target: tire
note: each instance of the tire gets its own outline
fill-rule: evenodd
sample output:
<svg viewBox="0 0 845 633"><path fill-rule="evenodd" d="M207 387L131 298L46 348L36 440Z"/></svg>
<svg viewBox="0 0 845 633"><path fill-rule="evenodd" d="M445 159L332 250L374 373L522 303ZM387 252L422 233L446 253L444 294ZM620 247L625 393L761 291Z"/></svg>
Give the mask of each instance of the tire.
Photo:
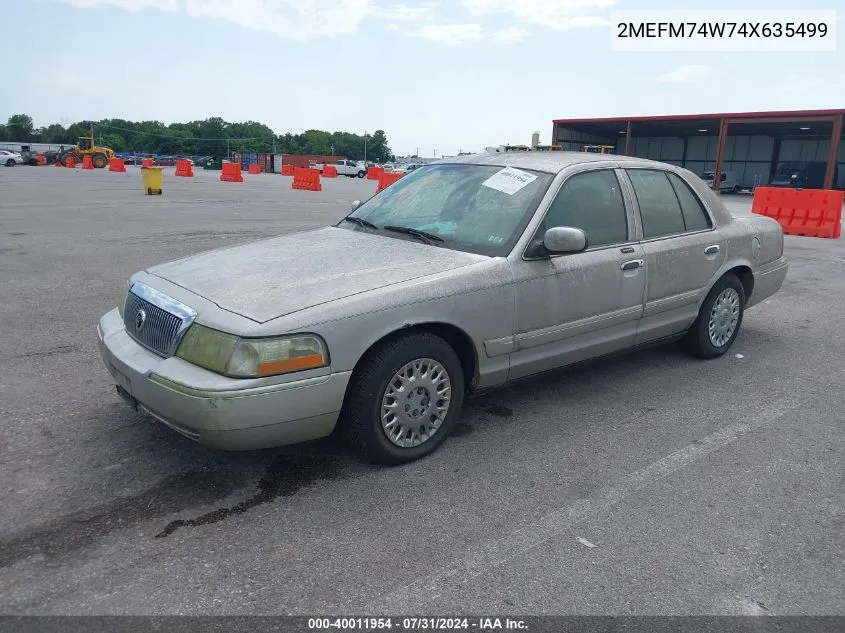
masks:
<svg viewBox="0 0 845 633"><path fill-rule="evenodd" d="M101 169L107 167L108 161L105 155L100 153L92 155L92 161L94 168Z"/></svg>
<svg viewBox="0 0 845 633"><path fill-rule="evenodd" d="M721 278L712 288L703 302L696 320L681 341L681 347L687 354L704 359L716 358L726 353L732 346L738 334L743 320L746 297L743 285L735 275L729 273ZM714 329L714 337L710 335L711 321Z"/></svg>
<svg viewBox="0 0 845 633"><path fill-rule="evenodd" d="M389 340L367 353L356 369L348 386L341 421L349 443L365 459L385 465L396 465L417 460L435 451L447 437L460 415L464 397L464 378L461 363L456 353L446 341L430 333L413 333ZM382 409L392 402L401 403L400 398L407 401L403 409L397 408L398 415L392 414L396 439L390 439L382 423ZM397 394L394 384L402 371L419 385L406 393ZM431 392L425 388L444 390L449 398L430 399ZM423 419L433 425L423 438L419 430L424 428ZM446 404L445 414L436 415L437 403ZM386 414L386 425L391 425L389 410Z"/></svg>
<svg viewBox="0 0 845 633"><path fill-rule="evenodd" d="M741 187L738 185L731 190L731 193L735 194L739 194L741 190Z"/></svg>
<svg viewBox="0 0 845 633"><path fill-rule="evenodd" d="M363 178L366 176L366 172L362 171L360 171L357 173L357 177L359 178Z"/></svg>
<svg viewBox="0 0 845 633"><path fill-rule="evenodd" d="M16 166L16 161L13 159L8 159L5 164L6 167L12 167Z"/></svg>

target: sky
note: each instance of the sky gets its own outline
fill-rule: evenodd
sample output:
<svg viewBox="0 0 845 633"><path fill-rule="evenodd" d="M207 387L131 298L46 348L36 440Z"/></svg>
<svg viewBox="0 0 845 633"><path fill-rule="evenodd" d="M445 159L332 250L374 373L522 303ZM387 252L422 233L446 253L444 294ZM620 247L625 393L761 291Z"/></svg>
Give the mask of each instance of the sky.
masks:
<svg viewBox="0 0 845 633"><path fill-rule="evenodd" d="M395 154L449 155L501 144L529 144L534 131L548 144L554 118L655 115L845 107L844 4L838 14L838 44L836 52L618 52L611 49L611 11L669 9L834 10L841 1L709 0L705 3L679 0L463 0L397 3L390 0L1 0L0 9L5 51L16 51L0 65L0 121L17 112L32 115L36 126L106 118L176 122L219 116L230 121L261 121L280 134L316 129L360 133L383 129Z"/></svg>

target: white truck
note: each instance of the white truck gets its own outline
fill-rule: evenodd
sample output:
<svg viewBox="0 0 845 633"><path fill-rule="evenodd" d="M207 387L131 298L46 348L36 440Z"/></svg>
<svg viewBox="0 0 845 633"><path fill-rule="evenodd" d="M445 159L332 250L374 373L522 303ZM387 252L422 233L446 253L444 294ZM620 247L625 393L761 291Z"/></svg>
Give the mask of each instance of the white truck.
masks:
<svg viewBox="0 0 845 633"><path fill-rule="evenodd" d="M336 168L338 176L342 176L364 178L366 175L366 169L362 166L357 164L355 161L340 159L333 166ZM316 169L322 174L325 165L322 163L316 163L309 166Z"/></svg>

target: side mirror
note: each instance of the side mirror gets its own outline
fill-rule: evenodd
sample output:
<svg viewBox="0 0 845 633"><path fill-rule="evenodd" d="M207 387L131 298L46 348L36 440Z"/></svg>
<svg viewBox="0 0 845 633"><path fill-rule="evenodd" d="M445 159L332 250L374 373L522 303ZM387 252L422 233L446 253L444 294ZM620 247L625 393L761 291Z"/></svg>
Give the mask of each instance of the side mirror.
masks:
<svg viewBox="0 0 845 633"><path fill-rule="evenodd" d="M354 200L351 206L351 211L349 212L353 212L359 208L361 204L361 200Z"/></svg>
<svg viewBox="0 0 845 633"><path fill-rule="evenodd" d="M577 228L576 227L552 227L545 232L542 243L546 250L552 254L557 254L576 253L585 250L587 246L587 237L583 230Z"/></svg>

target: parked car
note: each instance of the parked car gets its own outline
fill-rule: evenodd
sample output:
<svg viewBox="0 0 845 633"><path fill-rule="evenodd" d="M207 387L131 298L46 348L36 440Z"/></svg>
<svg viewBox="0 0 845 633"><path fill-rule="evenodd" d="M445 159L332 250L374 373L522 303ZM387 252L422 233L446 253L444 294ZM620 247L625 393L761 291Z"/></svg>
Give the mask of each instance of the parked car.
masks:
<svg viewBox="0 0 845 633"><path fill-rule="evenodd" d="M360 204L335 225L200 254L138 271L123 286L116 306L98 324L99 350L120 394L131 405L197 442L233 451L296 443L342 431L361 453L378 462L393 464L417 459L436 449L452 430L469 395L552 369L653 343L675 340L691 355L708 359L724 355L735 342L745 311L777 292L788 270L781 226L763 215L733 217L716 194L689 170L644 159L577 152L498 154L447 159L417 170Z"/></svg>
<svg viewBox="0 0 845 633"><path fill-rule="evenodd" d="M741 190L741 183L740 179L735 172L729 171L723 171L720 175L720 183L719 187L720 193L724 193L728 192L733 193L739 193ZM713 185L714 175L714 171L706 171L700 176L706 185L712 189Z"/></svg>
<svg viewBox="0 0 845 633"><path fill-rule="evenodd" d="M366 175L366 168L359 165L356 161L341 159L334 163L339 176L342 175L352 177L364 178Z"/></svg>
<svg viewBox="0 0 845 633"><path fill-rule="evenodd" d="M792 161L779 163L769 184L770 187L787 187L817 189L823 189L827 163L820 161ZM836 182L839 169L835 169L833 180Z"/></svg>
<svg viewBox="0 0 845 633"><path fill-rule="evenodd" d="M23 156L19 153L6 150L0 150L0 163L8 167L13 167L24 163Z"/></svg>

